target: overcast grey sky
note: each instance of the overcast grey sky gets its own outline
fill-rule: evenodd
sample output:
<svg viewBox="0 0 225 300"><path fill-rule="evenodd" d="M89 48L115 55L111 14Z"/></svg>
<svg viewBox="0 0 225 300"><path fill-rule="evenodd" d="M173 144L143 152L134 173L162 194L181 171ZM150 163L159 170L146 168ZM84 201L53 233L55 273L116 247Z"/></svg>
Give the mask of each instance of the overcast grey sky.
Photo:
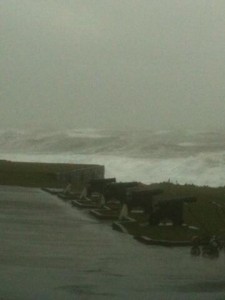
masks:
<svg viewBox="0 0 225 300"><path fill-rule="evenodd" d="M151 129L178 128L193 128L208 129L225 128L225 0L0 0L0 22L1 48L0 59L1 75L0 79L1 127L34 127L38 126L63 127L106 127L124 128L131 127Z"/></svg>

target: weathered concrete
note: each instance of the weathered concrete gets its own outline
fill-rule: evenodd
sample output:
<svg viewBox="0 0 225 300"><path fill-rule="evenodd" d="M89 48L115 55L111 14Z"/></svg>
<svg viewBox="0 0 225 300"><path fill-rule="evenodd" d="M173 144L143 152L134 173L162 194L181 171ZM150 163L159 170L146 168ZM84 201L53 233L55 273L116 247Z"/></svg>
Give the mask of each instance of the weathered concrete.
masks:
<svg viewBox="0 0 225 300"><path fill-rule="evenodd" d="M0 187L0 299L9 300L40 300L101 299L139 299L170 300L190 299L195 300L224 299L225 287L224 254L217 260L209 260L201 257L194 259L190 256L189 249L166 249L155 246L147 246L140 244L129 235L116 232L111 229L111 223L102 223L96 220L83 211L72 207L56 197L37 189L30 189L14 187Z"/></svg>

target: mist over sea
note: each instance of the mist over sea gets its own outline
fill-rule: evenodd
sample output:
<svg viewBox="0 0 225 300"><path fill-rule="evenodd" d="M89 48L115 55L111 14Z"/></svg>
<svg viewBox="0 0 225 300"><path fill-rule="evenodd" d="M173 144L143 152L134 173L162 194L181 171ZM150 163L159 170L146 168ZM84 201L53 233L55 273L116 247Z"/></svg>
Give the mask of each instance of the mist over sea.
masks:
<svg viewBox="0 0 225 300"><path fill-rule="evenodd" d="M67 163L93 163L105 165L106 177L116 177L118 181L125 181L134 180L149 183L166 181L199 185L220 186L225 186L225 149L224 132L182 131L118 130L75 129L56 131L32 130L0 130L0 159L19 161L25 161Z"/></svg>

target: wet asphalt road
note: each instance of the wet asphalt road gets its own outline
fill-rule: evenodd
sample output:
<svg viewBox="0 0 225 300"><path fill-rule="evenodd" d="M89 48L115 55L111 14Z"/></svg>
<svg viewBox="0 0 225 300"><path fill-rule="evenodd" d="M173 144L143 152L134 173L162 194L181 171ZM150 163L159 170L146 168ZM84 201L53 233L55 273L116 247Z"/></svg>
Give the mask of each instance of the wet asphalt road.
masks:
<svg viewBox="0 0 225 300"><path fill-rule="evenodd" d="M54 300L81 299L129 299L140 300L151 299L155 300L206 299L225 299L225 257L223 253L218 260L213 260L202 258L191 258L188 248L174 249L152 246L146 246L139 243L130 236L112 230L110 222L103 223L96 220L85 211L74 208L59 199L40 190L15 187L0 187L0 300L29 300L50 299Z"/></svg>

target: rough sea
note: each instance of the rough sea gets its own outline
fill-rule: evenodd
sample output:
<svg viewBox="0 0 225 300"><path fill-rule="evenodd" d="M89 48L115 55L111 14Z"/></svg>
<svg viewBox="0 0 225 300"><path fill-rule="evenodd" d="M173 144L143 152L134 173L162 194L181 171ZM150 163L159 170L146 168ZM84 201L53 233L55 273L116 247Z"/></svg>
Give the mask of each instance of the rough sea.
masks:
<svg viewBox="0 0 225 300"><path fill-rule="evenodd" d="M19 161L25 161L67 163L93 163L105 165L105 177L116 177L118 181L128 181L133 180L145 183L153 183L167 181L183 184L189 184L215 186L225 186L225 132L214 132L182 130L178 131L124 130L75 129L63 130L11 130L0 130L0 159Z"/></svg>

